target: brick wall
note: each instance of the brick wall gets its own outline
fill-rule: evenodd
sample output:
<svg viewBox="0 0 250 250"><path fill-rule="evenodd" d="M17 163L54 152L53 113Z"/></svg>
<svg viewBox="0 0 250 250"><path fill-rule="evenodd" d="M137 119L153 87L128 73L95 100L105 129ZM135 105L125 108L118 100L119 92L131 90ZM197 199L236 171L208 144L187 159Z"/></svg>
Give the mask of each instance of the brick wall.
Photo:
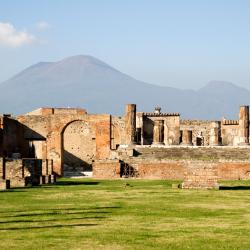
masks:
<svg viewBox="0 0 250 250"><path fill-rule="evenodd" d="M147 179L158 179L179 180L183 180L187 170L192 167L199 169L207 168L213 166L218 169L218 176L219 180L229 180L250 179L250 149L247 147L243 148L223 147L225 148L215 147L157 147L135 147L134 152L134 156L131 155L131 148L124 148L117 157L131 168L132 177ZM112 163L107 163L103 162L100 162L94 165L93 170L93 176L100 178L119 178L123 173L117 175L119 166Z"/></svg>
<svg viewBox="0 0 250 250"><path fill-rule="evenodd" d="M120 178L120 174L121 166L120 162L117 160L111 160L107 161L96 161L93 165L93 176L94 178L103 179L116 179Z"/></svg>

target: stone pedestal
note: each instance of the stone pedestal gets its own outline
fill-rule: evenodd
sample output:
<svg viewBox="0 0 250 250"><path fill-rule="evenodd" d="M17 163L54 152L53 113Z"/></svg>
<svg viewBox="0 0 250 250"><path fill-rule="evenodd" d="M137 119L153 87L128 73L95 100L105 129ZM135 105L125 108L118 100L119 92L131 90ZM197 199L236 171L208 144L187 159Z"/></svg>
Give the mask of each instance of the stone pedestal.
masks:
<svg viewBox="0 0 250 250"><path fill-rule="evenodd" d="M164 145L164 120L155 120L154 122L153 139L153 144L156 145Z"/></svg>
<svg viewBox="0 0 250 250"><path fill-rule="evenodd" d="M26 178L22 178L14 177L16 178L12 178L11 181L11 187L25 187L27 184L27 180Z"/></svg>
<svg viewBox="0 0 250 250"><path fill-rule="evenodd" d="M207 163L205 167L203 164L205 163L201 163L199 164L187 166L187 169L185 170L184 177L184 181L182 184L182 188L187 189L219 189L218 178L218 170L217 166L213 165L208 165Z"/></svg>
<svg viewBox="0 0 250 250"><path fill-rule="evenodd" d="M126 105L125 116L125 144L130 145L136 144L136 105L134 104L128 104Z"/></svg>
<svg viewBox="0 0 250 250"><path fill-rule="evenodd" d="M240 108L239 117L239 121L238 138L238 145L243 145L241 146L248 145L249 145L249 106L241 106Z"/></svg>
<svg viewBox="0 0 250 250"><path fill-rule="evenodd" d="M182 141L181 145L193 146L191 145L193 145L192 140L192 131L190 130L183 130L182 133Z"/></svg>
<svg viewBox="0 0 250 250"><path fill-rule="evenodd" d="M213 122L212 121L210 130L209 145L212 146L216 146L220 145L219 138L219 122Z"/></svg>

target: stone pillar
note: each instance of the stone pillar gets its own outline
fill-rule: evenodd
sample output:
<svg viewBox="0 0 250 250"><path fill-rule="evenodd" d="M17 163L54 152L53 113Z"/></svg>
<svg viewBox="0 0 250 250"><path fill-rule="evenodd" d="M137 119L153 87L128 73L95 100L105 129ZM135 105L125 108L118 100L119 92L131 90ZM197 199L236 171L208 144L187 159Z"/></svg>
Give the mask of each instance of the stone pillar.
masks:
<svg viewBox="0 0 250 250"><path fill-rule="evenodd" d="M154 122L153 139L153 144L156 145L163 145L164 143L164 120L155 120Z"/></svg>
<svg viewBox="0 0 250 250"><path fill-rule="evenodd" d="M240 108L239 117L239 121L238 138L238 144L241 145L249 145L249 106L241 106Z"/></svg>
<svg viewBox="0 0 250 250"><path fill-rule="evenodd" d="M5 160L4 158L0 158L0 179L5 179L6 175Z"/></svg>
<svg viewBox="0 0 250 250"><path fill-rule="evenodd" d="M136 141L136 105L134 104L128 104L126 105L125 116L125 144L128 145L132 145L137 143L135 143Z"/></svg>
<svg viewBox="0 0 250 250"><path fill-rule="evenodd" d="M212 146L216 146L220 145L219 138L219 122L215 121L211 123L210 134L209 141L209 145Z"/></svg>
<svg viewBox="0 0 250 250"><path fill-rule="evenodd" d="M182 141L181 145L193 146L191 145L193 145L192 140L192 131L190 130L183 130L182 133Z"/></svg>

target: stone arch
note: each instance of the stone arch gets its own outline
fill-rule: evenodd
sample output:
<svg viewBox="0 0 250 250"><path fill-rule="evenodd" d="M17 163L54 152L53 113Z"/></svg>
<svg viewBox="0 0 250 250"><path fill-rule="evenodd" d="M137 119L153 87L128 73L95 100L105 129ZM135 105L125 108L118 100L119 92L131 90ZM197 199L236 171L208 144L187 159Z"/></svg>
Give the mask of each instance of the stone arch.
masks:
<svg viewBox="0 0 250 250"><path fill-rule="evenodd" d="M61 164L64 169L68 167L74 169L82 170L83 171L92 169L92 161L94 160L96 152L95 131L89 122L82 120L74 120L66 124L62 130L61 134L62 164Z"/></svg>

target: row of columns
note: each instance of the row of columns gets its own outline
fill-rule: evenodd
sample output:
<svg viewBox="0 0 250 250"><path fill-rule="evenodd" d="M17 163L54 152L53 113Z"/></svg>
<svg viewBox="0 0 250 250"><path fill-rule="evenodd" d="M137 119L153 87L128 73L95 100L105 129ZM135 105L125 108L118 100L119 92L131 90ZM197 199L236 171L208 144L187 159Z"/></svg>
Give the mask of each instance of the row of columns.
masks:
<svg viewBox="0 0 250 250"><path fill-rule="evenodd" d="M127 145L131 145L136 144L136 105L134 104L128 104L126 105L125 116L125 140ZM153 144L156 145L163 145L164 143L164 120L155 120L154 122L153 133ZM214 122L211 124L210 137L210 143L208 144L215 146L215 145L219 145L219 122ZM182 133L182 145L193 145L192 140L192 131L190 130L183 130Z"/></svg>
<svg viewBox="0 0 250 250"><path fill-rule="evenodd" d="M133 104L126 105L125 122L125 133L126 137L125 139L127 145L131 145L136 143L136 106L137 105ZM238 131L239 145L249 145L249 106L241 106L239 114L239 129ZM164 120L154 120L153 137L153 144L157 145L164 144ZM211 124L209 138L209 145L214 146L220 145L219 135L219 131L220 127L219 122L212 122ZM192 145L192 130L182 130L182 145Z"/></svg>
<svg viewBox="0 0 250 250"><path fill-rule="evenodd" d="M159 145L164 144L164 120L156 120L154 121L153 140L153 144L155 145ZM212 122L211 125L209 141L209 145L214 146L216 146L220 145L219 134L219 122ZM183 130L182 133L182 140L181 145L185 145L189 146L193 145L192 138L192 130Z"/></svg>

